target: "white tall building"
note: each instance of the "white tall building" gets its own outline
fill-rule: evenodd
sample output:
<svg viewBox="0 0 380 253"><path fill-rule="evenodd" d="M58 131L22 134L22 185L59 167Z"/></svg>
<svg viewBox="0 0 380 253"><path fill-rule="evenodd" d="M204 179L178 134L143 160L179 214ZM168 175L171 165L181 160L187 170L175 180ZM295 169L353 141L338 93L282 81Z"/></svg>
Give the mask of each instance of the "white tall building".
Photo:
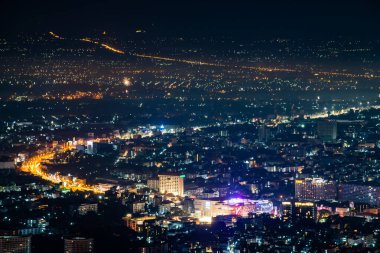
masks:
<svg viewBox="0 0 380 253"><path fill-rule="evenodd" d="M170 193L174 195L183 196L184 194L184 178L181 176L177 174L173 173L163 173L158 175L159 179L159 192L163 194Z"/></svg>

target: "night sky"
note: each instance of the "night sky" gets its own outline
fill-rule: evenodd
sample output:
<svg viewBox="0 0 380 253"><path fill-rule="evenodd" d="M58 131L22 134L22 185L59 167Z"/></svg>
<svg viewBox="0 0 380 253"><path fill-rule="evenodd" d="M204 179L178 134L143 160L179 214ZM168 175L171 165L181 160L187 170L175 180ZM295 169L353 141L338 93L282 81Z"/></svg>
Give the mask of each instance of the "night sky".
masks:
<svg viewBox="0 0 380 253"><path fill-rule="evenodd" d="M64 32L82 33L98 29L103 30L109 30L119 33L129 33L140 27L151 34L164 35L212 35L216 34L244 36L248 37L255 36L294 36L328 37L338 35L375 38L379 37L379 24L380 2L375 0L345 1L336 1L314 0L306 1L290 0L276 1L271 0L261 1L203 1L198 0L188 1L148 1L144 0L126 1L71 0L67 1L40 1L2 0L0 9L1 29L2 33L8 35L20 32L37 32L49 30Z"/></svg>

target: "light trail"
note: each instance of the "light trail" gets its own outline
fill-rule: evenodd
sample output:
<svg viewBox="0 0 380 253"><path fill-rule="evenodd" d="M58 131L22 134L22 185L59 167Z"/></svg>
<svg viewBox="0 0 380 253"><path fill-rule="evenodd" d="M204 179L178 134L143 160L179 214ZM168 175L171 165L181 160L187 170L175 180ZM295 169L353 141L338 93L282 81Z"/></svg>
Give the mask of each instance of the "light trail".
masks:
<svg viewBox="0 0 380 253"><path fill-rule="evenodd" d="M231 67L238 68L240 67L225 64L205 62L203 61L197 61L181 59L166 57L150 55L140 54L134 53L133 56L142 58L146 58L156 60L176 62L193 65L207 66L220 67ZM245 69L254 70L264 72L297 72L297 70L284 68L257 67L251 66L242 66L239 68ZM122 50L116 48L108 44L104 43L100 43L89 38L81 38L80 41L89 43L100 46L109 51L119 54L126 54L126 52ZM55 38L60 39L65 39L52 32L48 33Z"/></svg>
<svg viewBox="0 0 380 253"><path fill-rule="evenodd" d="M100 44L99 42L91 40L90 38L83 38L79 40L81 41L91 43L97 45L99 45L107 50L108 50L115 53L121 54L125 54L125 52L121 50L117 49L116 48L104 43Z"/></svg>
<svg viewBox="0 0 380 253"><path fill-rule="evenodd" d="M116 53L121 54L125 54L125 52L121 50L119 50L107 44L102 43L101 46L108 50L113 52Z"/></svg>
<svg viewBox="0 0 380 253"><path fill-rule="evenodd" d="M49 34L53 37L57 39L63 40L66 38L61 37L53 32L49 32Z"/></svg>
<svg viewBox="0 0 380 253"><path fill-rule="evenodd" d="M137 57L158 60L176 62L193 65L207 66L218 67L225 67L245 69L249 70L253 70L263 72L281 72L288 73L301 72L300 70L287 68L267 67L243 66L235 66L227 64L214 63L208 62L179 59L167 57L158 56L141 54L136 53L130 55ZM316 71L310 71L310 73L316 76L338 76L356 78L362 78L371 79L376 78L376 79L380 78L380 75L368 74L360 74L340 72ZM126 54L126 52L122 50L116 48L108 44L100 43L89 38L83 38L79 40L81 41L93 44L100 46L109 51L119 54ZM48 32L54 38L63 40L66 39L52 32Z"/></svg>
<svg viewBox="0 0 380 253"><path fill-rule="evenodd" d="M213 66L222 67L226 67L229 65L215 63L211 63L199 61L194 61L178 59L173 58L156 56L140 54L132 54L135 56L143 58L155 59L157 60L170 61L179 62L194 65L202 65Z"/></svg>
<svg viewBox="0 0 380 253"><path fill-rule="evenodd" d="M96 194L101 194L106 191L100 187L96 185L88 185L82 182L85 180L77 179L70 179L61 175L58 173L52 174L45 170L42 163L46 160L52 159L57 152L49 151L31 157L26 161L22 165L20 169L22 171L31 174L40 178L47 181L57 184L62 183L63 185L62 187L69 189L73 191L77 191L92 192ZM67 146L59 151L66 151L72 148Z"/></svg>
<svg viewBox="0 0 380 253"><path fill-rule="evenodd" d="M95 41L90 40L92 39L87 38L83 38L79 40L85 42L86 42L94 44L97 44L98 46L99 42Z"/></svg>

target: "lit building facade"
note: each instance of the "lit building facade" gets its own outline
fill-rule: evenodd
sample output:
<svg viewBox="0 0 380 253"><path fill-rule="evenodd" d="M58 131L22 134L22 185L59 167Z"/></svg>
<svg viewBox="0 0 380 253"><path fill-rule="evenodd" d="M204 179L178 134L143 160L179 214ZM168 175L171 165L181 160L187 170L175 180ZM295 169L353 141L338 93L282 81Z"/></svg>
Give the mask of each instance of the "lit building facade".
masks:
<svg viewBox="0 0 380 253"><path fill-rule="evenodd" d="M160 174L158 175L159 179L159 192L163 194L170 193L174 195L183 196L184 194L184 178L181 176L177 174L171 173L163 173L165 174Z"/></svg>
<svg viewBox="0 0 380 253"><path fill-rule="evenodd" d="M31 237L13 236L0 236L0 252L3 253L30 253L31 251Z"/></svg>
<svg viewBox="0 0 380 253"><path fill-rule="evenodd" d="M153 216L135 217L135 218L129 215L129 216L124 217L123 219L125 222L126 226L137 232L142 232L150 225L148 224L154 223L156 222L156 218L157 217Z"/></svg>
<svg viewBox="0 0 380 253"><path fill-rule="evenodd" d="M233 207L230 206L219 200L207 199L195 199L194 202L195 215L199 218L204 217L215 217L219 215L228 215L233 214Z"/></svg>
<svg viewBox="0 0 380 253"><path fill-rule="evenodd" d="M315 220L316 218L317 210L316 212L316 207L315 203L311 202L294 202L294 214L296 218L310 220Z"/></svg>
<svg viewBox="0 0 380 253"><path fill-rule="evenodd" d="M228 215L234 215L244 217L248 217L250 213L254 214L269 213L273 213L273 203L268 200L256 200L236 198L226 199L228 200L212 199L195 199L194 202L195 215L199 218L204 217L212 217Z"/></svg>
<svg viewBox="0 0 380 253"><path fill-rule="evenodd" d="M158 191L159 189L159 180L158 178L156 179L149 179L147 180L147 184L148 188Z"/></svg>
<svg viewBox="0 0 380 253"><path fill-rule="evenodd" d="M295 179L295 198L302 200L335 200L337 197L337 184L333 181L328 181L321 178L307 178L303 179Z"/></svg>
<svg viewBox="0 0 380 253"><path fill-rule="evenodd" d="M293 211L293 203L291 202L285 201L287 202L283 201L285 202L282 202L282 219L284 222L288 222L289 221L292 219Z"/></svg>
<svg viewBox="0 0 380 253"><path fill-rule="evenodd" d="M73 237L75 238L65 239L64 242L64 253L90 253L94 252L94 244L93 239L89 238L77 237Z"/></svg>
<svg viewBox="0 0 380 253"><path fill-rule="evenodd" d="M380 186L363 185L355 184L340 184L339 187L339 195L338 199L341 201L351 201L360 203L364 203L373 205L380 206Z"/></svg>
<svg viewBox="0 0 380 253"><path fill-rule="evenodd" d="M97 213L98 211L98 204L96 203L92 203L94 204L82 204L78 207L78 211L80 215L84 215L88 213L89 212L93 212Z"/></svg>
<svg viewBox="0 0 380 253"><path fill-rule="evenodd" d="M132 212L135 213L140 213L145 211L145 202L136 202L132 204Z"/></svg>
<svg viewBox="0 0 380 253"><path fill-rule="evenodd" d="M299 221L306 220L315 221L317 217L317 211L316 204L312 202L304 201L298 201L292 202L288 201L284 201L281 206L282 212L282 220L285 222Z"/></svg>

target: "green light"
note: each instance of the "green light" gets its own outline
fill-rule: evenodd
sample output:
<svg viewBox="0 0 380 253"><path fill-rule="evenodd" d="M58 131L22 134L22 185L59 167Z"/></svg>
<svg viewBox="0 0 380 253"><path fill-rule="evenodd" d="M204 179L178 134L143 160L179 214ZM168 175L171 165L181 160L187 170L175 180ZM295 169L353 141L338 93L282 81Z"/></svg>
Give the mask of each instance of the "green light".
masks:
<svg viewBox="0 0 380 253"><path fill-rule="evenodd" d="M180 178L185 178L187 176L183 174L184 175L180 175Z"/></svg>
<svg viewBox="0 0 380 253"><path fill-rule="evenodd" d="M70 192L70 189L64 188L60 191L62 191L62 193L66 193Z"/></svg>

